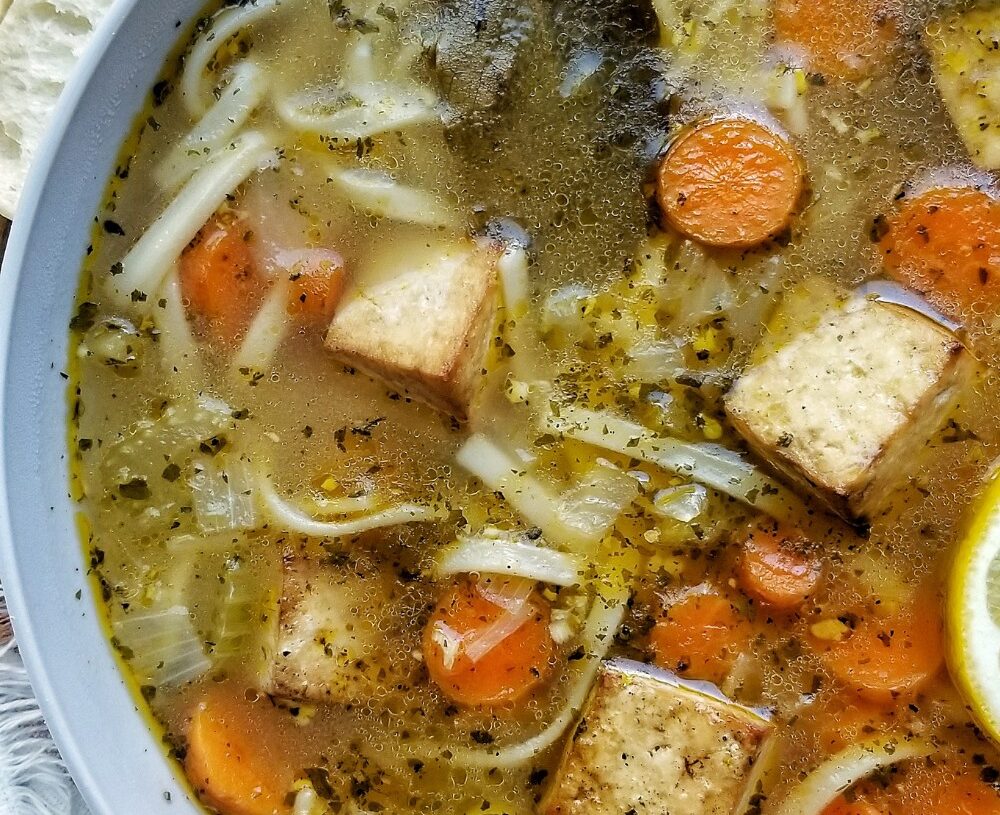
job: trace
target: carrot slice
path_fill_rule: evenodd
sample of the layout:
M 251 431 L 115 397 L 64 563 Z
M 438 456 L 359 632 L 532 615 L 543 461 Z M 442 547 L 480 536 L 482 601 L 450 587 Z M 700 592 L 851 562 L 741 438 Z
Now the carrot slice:
M 827 669 L 839 680 L 868 700 L 884 704 L 904 695 L 911 695 L 925 685 L 939 672 L 944 660 L 941 616 L 934 602 L 925 594 L 897 612 L 883 615 L 867 614 L 857 619 L 842 641 L 834 642 L 811 639 Z
M 799 607 L 817 588 L 822 572 L 822 565 L 819 560 L 803 551 L 804 540 L 801 535 L 782 528 L 775 522 L 770 521 L 753 525 L 744 543 L 737 570 L 738 579 L 742 590 L 751 597 L 777 610 L 788 611 Z
M 887 786 L 875 783 L 863 782 L 846 797 L 841 795 L 821 815 L 1000 815 L 1000 791 L 980 778 L 979 768 L 972 766 L 955 767 L 944 764 L 929 766 L 921 763 L 908 766 L 899 774 L 894 775 L 891 783 Z
M 656 623 L 651 632 L 650 639 L 656 664 L 686 677 L 719 683 L 723 681 L 739 655 L 745 648 L 752 635 L 750 625 L 735 607 L 725 598 L 717 594 L 698 594 L 690 596 L 666 608 L 664 617 Z
M 851 801 L 841 795 L 828 806 L 823 811 L 822 815 L 886 815 L 883 810 L 870 803 L 859 798 Z
M 545 680 L 551 671 L 555 647 L 549 629 L 549 608 L 545 600 L 535 591 L 527 599 L 530 613 L 522 624 L 475 661 L 466 652 L 466 646 L 510 612 L 486 597 L 475 580 L 462 580 L 441 598 L 424 631 L 424 660 L 431 678 L 450 699 L 471 706 L 514 702 L 523 698 Z M 450 637 L 453 641 L 450 654 L 445 643 Z
M 879 242 L 884 264 L 889 272 L 900 281 L 922 293 L 936 306 L 955 317 L 971 312 L 995 311 L 1000 305 L 1000 202 L 978 189 L 937 187 L 905 201 L 887 224 Z
M 799 199 L 803 184 L 802 168 L 797 156 L 786 140 L 759 123 L 744 119 L 727 119 L 691 128 L 674 142 L 660 166 L 658 180 L 658 199 L 668 223 L 686 236 L 713 246 L 744 248 L 755 245 L 778 233 L 786 227 Z
M 887 64 L 898 35 L 896 22 L 899 12 L 897 0 L 776 0 L 773 11 L 776 37 L 779 42 L 789 43 L 803 50 L 810 70 L 832 79 L 858 79 Z
M 288 308 L 289 313 L 306 322 L 323 324 L 330 321 L 344 290 L 346 279 L 344 264 L 342 258 L 334 252 L 324 252 L 295 265 L 289 275 L 290 284 Z
M 182 254 L 180 261 L 180 285 L 189 315 L 203 332 L 223 343 L 230 344 L 245 330 L 263 298 L 265 285 L 256 268 L 248 242 L 236 223 L 214 215 Z
M 852 802 L 841 796 L 824 811 L 822 815 L 1000 815 L 1000 791 L 980 779 L 978 770 L 974 767 L 953 768 L 943 765 L 929 767 L 922 765 L 909 768 L 886 788 L 873 784 L 865 784 L 853 792 L 856 796 Z
M 272 705 L 265 700 L 253 702 L 220 692 L 213 692 L 195 708 L 187 733 L 188 746 L 184 766 L 190 782 L 202 799 L 225 815 L 274 815 L 291 811 L 286 799 L 294 778 L 293 772 L 282 759 L 279 751 L 267 733 L 274 728 Z
M 865 741 L 896 728 L 899 723 L 896 710 L 891 707 L 866 701 L 850 691 L 844 691 L 820 706 L 809 711 L 802 720 L 806 729 L 815 734 L 819 747 L 829 754 L 835 753 L 854 743 Z
M 981 768 L 975 766 L 940 764 L 929 766 L 923 764 L 908 767 L 903 774 L 895 776 L 893 782 L 885 789 L 876 788 L 866 789 L 864 797 L 876 802 L 884 811 L 893 815 L 1000 815 L 1000 791 L 980 778 Z

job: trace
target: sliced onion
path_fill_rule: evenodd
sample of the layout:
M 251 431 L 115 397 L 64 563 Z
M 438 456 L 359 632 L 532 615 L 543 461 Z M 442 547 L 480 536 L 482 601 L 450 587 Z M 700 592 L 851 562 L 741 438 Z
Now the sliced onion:
M 766 512 L 777 519 L 800 517 L 803 511 L 801 503 L 789 490 L 745 460 L 736 452 L 716 444 L 687 442 L 674 438 L 658 436 L 643 426 L 608 413 L 564 405 L 557 416 L 550 414 L 542 418 L 542 425 L 548 430 L 598 447 L 652 463 L 670 472 L 683 475 Z
M 638 482 L 631 476 L 605 461 L 592 467 L 583 480 L 565 493 L 562 498 L 560 513 L 567 525 L 576 531 L 587 549 L 597 544 L 612 526 L 625 508 L 635 500 L 639 492 Z
M 215 154 L 207 164 L 193 175 L 121 260 L 121 272 L 109 280 L 112 292 L 120 306 L 138 308 L 142 306 L 148 311 L 153 301 L 152 296 L 133 304 L 133 291 L 151 294 L 159 288 L 186 246 L 191 242 L 205 223 L 233 191 L 255 172 L 275 158 L 275 151 L 268 137 L 259 131 L 248 130 L 234 140 L 231 145 Z
M 178 686 L 194 680 L 210 669 L 211 662 L 194 628 L 188 608 L 181 604 L 164 609 L 158 609 L 145 612 L 132 612 L 112 623 L 112 629 L 119 645 L 127 647 L 133 653 L 127 660 L 135 673 L 144 681 L 163 686 Z
M 219 467 L 212 460 L 202 459 L 196 463 L 194 475 L 188 480 L 192 491 L 192 503 L 195 516 L 202 531 L 210 534 L 230 530 L 253 529 L 257 522 L 252 490 L 252 478 L 246 465 L 240 461 L 231 462 L 224 468 Z
M 185 67 L 180 84 L 181 96 L 188 111 L 193 117 L 198 118 L 205 114 L 207 107 L 206 100 L 210 95 L 206 90 L 204 80 L 209 64 L 228 40 L 246 27 L 262 19 L 276 9 L 279 4 L 278 0 L 257 0 L 234 8 L 230 7 L 217 13 L 210 28 L 201 35 L 185 58 Z
M 524 607 L 534 588 L 534 581 L 519 579 L 503 579 L 496 581 L 487 579 L 477 582 L 476 586 L 477 592 L 491 603 L 512 613 L 518 612 Z
M 580 283 L 570 283 L 550 293 L 544 302 L 541 315 L 541 329 L 546 332 L 557 330 L 563 331 L 569 338 L 576 339 L 585 335 L 591 330 L 584 320 L 588 306 L 595 296 L 592 290 Z
M 341 141 L 346 145 L 360 139 L 378 135 L 389 130 L 398 130 L 440 120 L 436 107 L 438 100 L 429 89 L 416 85 L 405 86 L 386 82 L 371 82 L 351 86 L 332 95 L 326 89 L 322 92 L 306 92 L 276 99 L 278 113 L 287 125 L 300 131 L 322 134 Z
M 520 243 L 511 242 L 506 245 L 502 255 L 497 262 L 497 266 L 505 308 L 516 317 L 522 317 L 526 312 L 530 301 L 531 289 L 528 271 L 528 257 L 526 249 Z
M 431 521 L 438 517 L 438 513 L 431 507 L 408 503 L 404 503 L 375 512 L 339 521 L 319 521 L 279 496 L 270 480 L 262 475 L 257 478 L 258 492 L 271 521 L 285 531 L 319 537 L 335 537 L 350 536 L 378 528 L 416 522 Z
M 366 492 L 360 495 L 330 498 L 326 497 L 314 497 L 311 502 L 319 513 L 326 515 L 345 515 L 359 513 L 370 513 L 375 511 L 381 502 L 378 495 L 372 492 Z
M 311 784 L 307 784 L 296 791 L 292 809 L 292 815 L 312 815 L 314 809 L 320 800 L 315 790 Z
M 581 640 L 584 657 L 571 663 L 567 670 L 568 682 L 565 705 L 549 725 L 536 735 L 518 744 L 480 749 L 427 744 L 428 752 L 447 753 L 449 762 L 471 767 L 488 768 L 512 768 L 522 766 L 553 746 L 581 712 L 601 663 L 613 643 L 614 636 L 625 615 L 628 592 L 624 587 L 618 587 L 606 598 L 599 595 L 595 600 L 584 624 Z
M 516 533 L 488 531 L 476 536 L 460 537 L 457 544 L 443 550 L 437 559 L 435 571 L 439 576 L 467 573 L 492 574 L 525 578 L 561 586 L 570 586 L 579 583 L 582 563 L 578 557 L 519 539 Z
M 584 49 L 570 58 L 567 64 L 564 77 L 559 88 L 560 97 L 570 98 L 576 95 L 580 89 L 602 66 L 605 57 L 598 51 L 591 49 Z
M 219 94 L 218 99 L 186 136 L 176 141 L 159 165 L 154 170 L 154 176 L 161 187 L 167 190 L 175 190 L 212 155 L 223 149 L 244 129 L 251 115 L 262 103 L 268 91 L 268 86 L 262 69 L 248 59 L 235 65 L 228 71 L 229 80 L 225 90 Z
M 705 487 L 699 484 L 685 484 L 663 489 L 657 492 L 653 499 L 653 511 L 656 515 L 683 523 L 690 523 L 703 513 L 708 503 L 708 493 Z
M 459 225 L 459 220 L 455 211 L 442 201 L 442 196 L 397 182 L 388 173 L 366 168 L 335 169 L 329 175 L 353 205 L 375 216 L 403 222 L 430 226 L 455 227 Z
M 168 274 L 160 290 L 160 296 L 156 299 L 163 305 L 154 314 L 159 336 L 162 363 L 168 374 L 167 381 L 173 383 L 175 377 L 183 377 L 185 382 L 195 383 L 200 380 L 202 367 L 197 343 L 188 321 L 184 306 L 176 262 Z
M 243 341 L 233 357 L 232 363 L 234 370 L 268 371 L 276 355 L 288 332 L 291 321 L 287 306 L 289 295 L 289 282 L 287 278 L 281 277 L 273 283 L 263 304 L 251 322 Z
M 584 481 L 558 495 L 553 488 L 528 473 L 513 455 L 482 434 L 472 434 L 456 455 L 457 463 L 478 478 L 492 490 L 502 492 L 507 501 L 531 524 L 540 528 L 549 540 L 569 550 L 587 551 L 599 542 L 624 508 L 637 496 L 638 488 L 633 479 L 610 465 L 595 467 Z
M 534 586 L 528 581 L 516 581 L 527 593 L 520 597 L 517 593 L 495 599 L 487 594 L 485 587 L 480 584 L 477 587 L 481 594 L 503 610 L 502 614 L 486 627 L 464 636 L 462 643 L 462 650 L 473 663 L 477 662 L 521 628 L 536 612 L 536 608 L 527 600 Z
M 859 781 L 876 771 L 897 763 L 929 755 L 934 751 L 933 745 L 921 739 L 889 738 L 879 738 L 847 747 L 820 764 L 796 787 L 788 794 L 775 811 L 773 815 L 820 815 L 832 801 Z
M 442 664 L 446 671 L 451 671 L 461 650 L 463 638 L 461 634 L 440 620 L 436 620 L 432 628 L 431 640 L 441 648 L 442 656 Z

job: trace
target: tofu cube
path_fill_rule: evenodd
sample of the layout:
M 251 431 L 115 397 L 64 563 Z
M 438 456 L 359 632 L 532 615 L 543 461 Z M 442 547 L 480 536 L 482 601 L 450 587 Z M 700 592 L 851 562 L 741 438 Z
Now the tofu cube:
M 545 815 L 647 815 L 733 815 L 750 782 L 751 769 L 772 726 L 757 713 L 641 663 L 616 659 L 602 665 L 593 690 L 539 809 Z
M 986 4 L 981 7 L 949 15 L 931 25 L 926 32 L 925 41 L 932 57 L 935 81 L 954 124 L 975 164 L 984 169 L 1000 169 L 1000 30 L 1000 6 Z
M 481 376 L 497 308 L 496 252 L 472 241 L 442 243 L 400 259 L 400 266 L 386 279 L 359 287 L 342 302 L 330 325 L 326 337 L 327 347 L 340 359 L 402 391 L 460 419 L 465 419 Z
M 910 465 L 911 458 L 943 420 L 953 404 L 971 357 L 951 332 L 915 311 L 875 300 L 856 298 L 826 310 L 814 327 L 801 331 L 769 356 L 745 370 L 726 397 L 726 410 L 733 424 L 756 453 L 845 518 L 867 520 L 885 505 L 890 492 Z
M 264 691 L 279 697 L 323 703 L 351 703 L 369 699 L 405 677 L 395 675 L 401 662 L 391 653 L 385 623 L 389 613 L 390 585 L 388 576 L 379 569 L 356 564 L 351 567 L 331 566 L 303 556 L 287 556 L 283 565 L 283 582 L 280 600 L 277 629 L 269 675 L 264 683 Z

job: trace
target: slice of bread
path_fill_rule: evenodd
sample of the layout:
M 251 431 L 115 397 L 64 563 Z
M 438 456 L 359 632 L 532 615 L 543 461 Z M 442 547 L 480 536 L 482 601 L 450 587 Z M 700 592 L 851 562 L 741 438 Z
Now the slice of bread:
M 0 0 L 0 157 L 0 216 L 12 217 L 30 164 L 59 95 L 97 22 L 111 4 L 110 0 Z

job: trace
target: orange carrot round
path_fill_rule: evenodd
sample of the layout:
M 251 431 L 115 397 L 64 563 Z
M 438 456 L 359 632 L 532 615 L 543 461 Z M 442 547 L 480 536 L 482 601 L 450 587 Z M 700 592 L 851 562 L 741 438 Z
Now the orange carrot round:
M 819 560 L 803 551 L 803 540 L 801 536 L 780 528 L 776 522 L 765 522 L 753 526 L 743 544 L 737 572 L 741 589 L 752 598 L 777 610 L 788 611 L 799 607 L 816 589 L 822 572 L 822 566 Z
M 312 257 L 295 265 L 289 274 L 290 283 L 288 309 L 289 313 L 305 322 L 328 323 L 332 317 L 343 292 L 346 280 L 346 276 L 343 261 L 338 255 L 332 252 L 325 252 L 320 256 Z
M 886 64 L 898 35 L 896 20 L 899 13 L 898 0 L 775 0 L 773 11 L 776 39 L 799 48 L 804 52 L 807 68 L 827 78 L 857 80 Z
M 928 810 L 936 815 L 1000 815 L 1000 791 L 991 785 L 984 783 L 978 776 L 976 769 L 971 767 L 940 786 L 930 795 L 931 809 L 926 809 L 915 803 L 906 811 L 906 815 L 927 815 Z
M 833 754 L 855 743 L 868 740 L 895 728 L 898 723 L 897 713 L 894 708 L 868 701 L 856 695 L 853 691 L 845 690 L 818 706 L 814 706 L 805 713 L 802 720 L 805 728 L 814 735 L 819 747 L 827 753 Z
M 883 810 L 871 803 L 859 798 L 854 800 L 848 800 L 845 796 L 841 795 L 823 810 L 822 815 L 886 815 Z
M 263 297 L 265 283 L 256 268 L 249 245 L 237 223 L 213 216 L 183 253 L 180 260 L 180 285 L 189 315 L 204 332 L 223 343 L 232 343 L 246 328 Z
M 911 767 L 881 794 L 879 804 L 884 803 L 885 811 L 894 815 L 1000 815 L 1000 791 L 979 778 L 979 768 L 967 765 L 953 766 L 939 764 L 934 766 Z
M 688 597 L 668 607 L 663 616 L 653 627 L 650 638 L 656 664 L 686 677 L 719 683 L 725 679 L 737 657 L 746 647 L 752 635 L 749 624 L 736 608 L 725 598 L 717 594 L 697 594 Z
M 786 227 L 799 199 L 803 184 L 802 167 L 796 154 L 786 140 L 761 124 L 745 119 L 727 119 L 697 126 L 687 131 L 673 143 L 659 169 L 658 198 L 667 222 L 686 236 L 713 246 L 743 248 L 753 246 L 775 235 Z
M 901 774 L 895 775 L 888 786 L 864 782 L 848 796 L 840 796 L 824 810 L 823 815 L 1000 815 L 1000 791 L 982 780 L 976 767 L 964 765 L 956 767 L 940 764 L 929 766 L 922 764 L 907 766 Z
M 462 580 L 442 596 L 425 628 L 423 642 L 424 660 L 431 678 L 450 699 L 465 705 L 472 706 L 514 702 L 523 698 L 545 680 L 551 671 L 555 648 L 549 629 L 549 608 L 545 600 L 535 591 L 528 597 L 530 613 L 521 625 L 475 661 L 466 654 L 466 645 L 509 612 L 479 591 L 477 580 Z M 442 642 L 457 636 L 457 649 L 449 655 Z
M 268 737 L 268 718 L 275 716 L 268 701 L 250 702 L 219 690 L 212 693 L 195 708 L 187 733 L 188 747 L 184 763 L 186 773 L 193 787 L 202 799 L 225 815 L 272 815 L 288 813 L 290 809 L 286 799 L 295 776 Z
M 909 696 L 928 683 L 940 670 L 944 659 L 941 616 L 935 604 L 927 595 L 922 595 L 911 604 L 896 612 L 883 615 L 867 614 L 857 619 L 841 641 L 823 641 L 811 638 L 826 668 L 839 680 L 870 701 L 887 703 L 901 696 Z
M 928 300 L 952 316 L 959 317 L 969 312 L 995 311 L 1000 305 L 1000 202 L 982 191 L 970 187 L 960 188 L 937 187 L 904 201 L 887 223 L 879 245 L 885 267 L 897 279 L 926 296 Z

